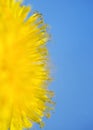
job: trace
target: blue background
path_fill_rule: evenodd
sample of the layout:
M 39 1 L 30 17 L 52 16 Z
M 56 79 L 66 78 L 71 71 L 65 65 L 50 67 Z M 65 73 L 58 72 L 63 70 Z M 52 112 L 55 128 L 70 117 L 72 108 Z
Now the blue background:
M 54 79 L 53 83 L 50 86 L 51 89 L 55 91 L 55 96 L 56 106 L 55 111 L 52 115 L 52 116 L 49 120 L 45 120 L 46 122 L 46 126 L 42 129 L 45 130 L 93 130 L 93 1 L 91 0 L 25 0 L 25 4 L 31 4 L 33 10 L 37 10 L 43 14 L 44 16 L 45 21 L 49 24 L 51 29 L 52 39 L 48 46 L 52 61 L 52 68 Z M 33 130 L 40 130 L 39 126 L 35 125 L 32 129 Z

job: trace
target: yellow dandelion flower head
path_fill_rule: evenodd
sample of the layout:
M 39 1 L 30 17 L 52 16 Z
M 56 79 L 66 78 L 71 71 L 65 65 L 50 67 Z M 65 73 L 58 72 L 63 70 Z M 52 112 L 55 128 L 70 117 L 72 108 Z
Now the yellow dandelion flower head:
M 31 128 L 33 123 L 35 122 L 43 126 L 42 119 L 45 115 L 47 117 L 51 116 L 49 115 L 51 108 L 53 92 L 48 90 L 48 82 L 50 79 L 50 71 L 48 65 L 48 52 L 46 47 L 46 43 L 49 39 L 49 36 L 47 32 L 47 25 L 45 24 L 41 14 L 37 12 L 33 13 L 34 14 L 29 17 L 27 17 L 30 11 L 30 7 L 28 6 L 23 5 L 21 1 L 19 0 L 0 0 L 0 130 L 21 130 L 25 128 Z

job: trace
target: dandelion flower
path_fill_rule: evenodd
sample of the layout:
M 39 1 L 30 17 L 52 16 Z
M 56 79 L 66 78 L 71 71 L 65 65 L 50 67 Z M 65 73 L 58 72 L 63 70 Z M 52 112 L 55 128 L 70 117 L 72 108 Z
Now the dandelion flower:
M 49 36 L 47 32 L 47 25 L 45 24 L 41 14 L 37 12 L 33 13 L 29 18 L 28 15 L 30 11 L 30 7 L 28 6 L 23 5 L 23 3 L 19 0 L 0 0 L 0 130 L 20 130 L 27 129 L 31 128 L 34 122 L 40 124 L 41 128 L 43 126 L 42 119 L 44 116 L 48 117 L 50 116 L 51 104 L 53 104 L 52 100 L 53 92 L 48 90 L 48 83 L 50 80 L 50 71 L 48 65 L 48 51 L 46 47 L 46 43 L 49 39 Z

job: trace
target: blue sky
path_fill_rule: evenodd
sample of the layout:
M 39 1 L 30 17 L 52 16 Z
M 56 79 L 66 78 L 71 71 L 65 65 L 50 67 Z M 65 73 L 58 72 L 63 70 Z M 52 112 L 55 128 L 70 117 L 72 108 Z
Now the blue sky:
M 53 82 L 50 86 L 55 92 L 55 96 L 56 106 L 54 114 L 52 114 L 52 117 L 48 120 L 46 120 L 46 126 L 42 129 L 45 130 L 93 130 L 93 1 L 91 0 L 25 0 L 26 5 L 27 4 L 31 4 L 33 10 L 37 10 L 43 14 L 44 16 L 45 21 L 49 24 L 51 29 L 52 39 L 48 46 L 50 53 L 53 65 L 52 67 L 53 75 L 55 80 Z M 33 129 L 34 130 L 40 130 L 38 126 L 36 124 Z

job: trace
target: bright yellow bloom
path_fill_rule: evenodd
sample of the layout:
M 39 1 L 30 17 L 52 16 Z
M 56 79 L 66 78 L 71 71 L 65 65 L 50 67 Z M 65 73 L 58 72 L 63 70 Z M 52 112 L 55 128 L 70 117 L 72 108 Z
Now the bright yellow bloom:
M 21 1 L 15 0 L 0 0 L 0 130 L 21 130 L 24 128 L 30 128 L 34 122 L 38 123 L 41 127 L 43 125 L 42 120 L 43 116 L 50 117 L 49 113 L 52 108 L 50 107 L 52 103 L 51 99 L 53 95 L 53 92 L 49 91 L 48 88 L 48 83 L 50 80 L 50 73 L 48 65 L 48 52 L 46 47 L 46 43 L 49 39 L 49 35 L 48 35 L 46 30 L 47 26 L 44 22 L 42 16 L 42 15 L 37 12 L 36 12 L 31 16 L 28 19 L 27 17 L 30 10 L 30 7 L 22 5 Z

